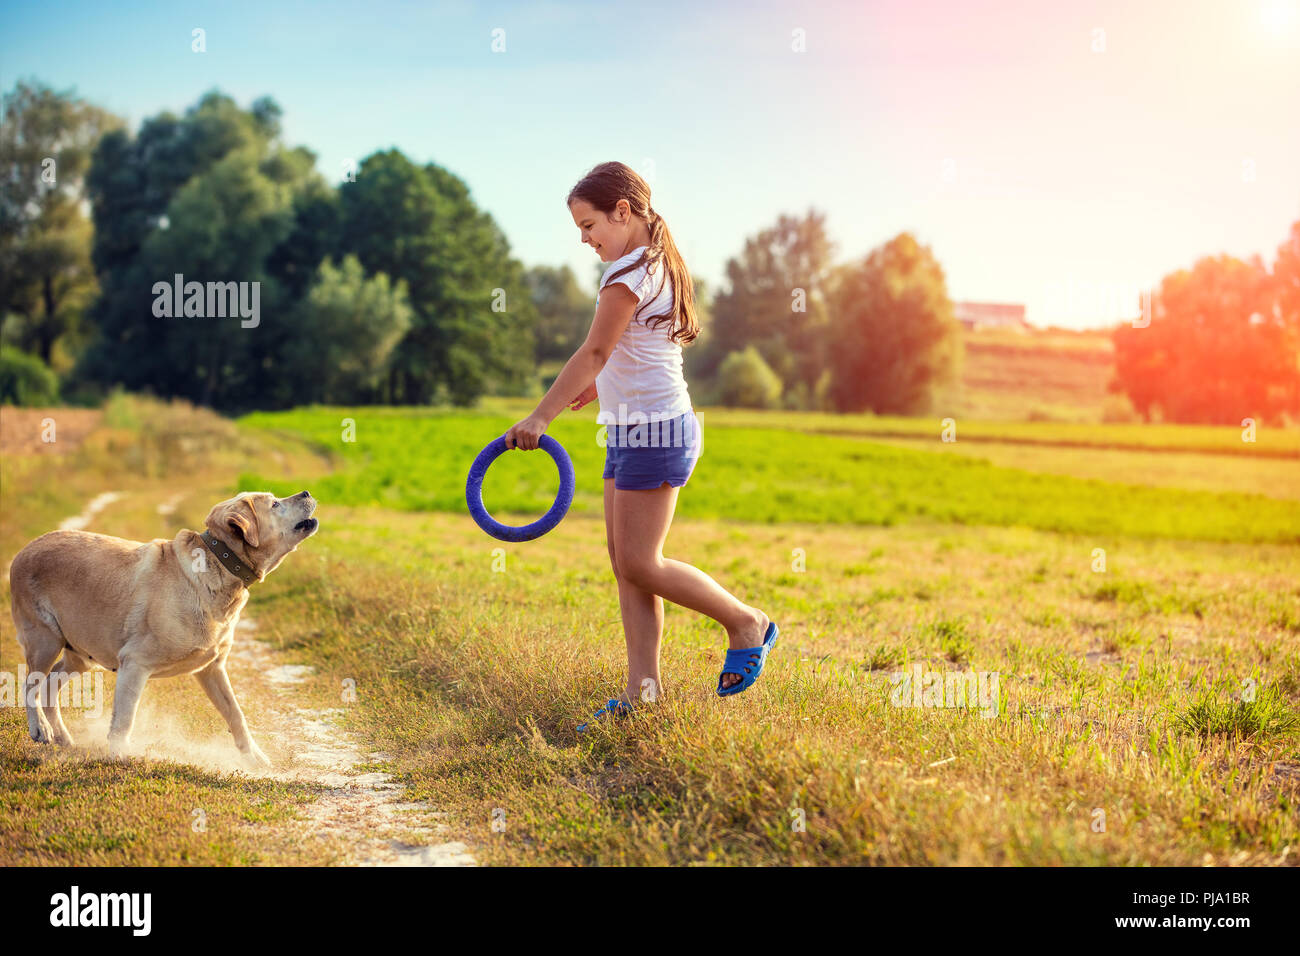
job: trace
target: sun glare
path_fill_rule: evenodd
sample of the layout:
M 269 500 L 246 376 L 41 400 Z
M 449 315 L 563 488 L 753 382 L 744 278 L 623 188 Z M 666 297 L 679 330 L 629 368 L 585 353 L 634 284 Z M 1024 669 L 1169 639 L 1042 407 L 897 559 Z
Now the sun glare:
M 1260 17 L 1263 24 L 1270 32 L 1277 33 L 1288 32 L 1294 28 L 1297 20 L 1297 0 L 1263 0 L 1260 9 Z

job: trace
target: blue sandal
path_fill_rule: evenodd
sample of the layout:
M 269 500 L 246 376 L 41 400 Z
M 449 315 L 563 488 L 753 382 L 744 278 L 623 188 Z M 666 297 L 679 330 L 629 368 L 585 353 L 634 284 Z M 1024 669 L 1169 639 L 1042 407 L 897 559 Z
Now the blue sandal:
M 608 714 L 616 717 L 631 714 L 635 708 L 620 699 L 609 699 L 604 707 L 596 711 L 592 718 L 593 722 Z M 591 723 L 583 723 L 577 726 L 577 733 L 584 733 Z
M 719 675 L 717 691 L 719 696 L 727 696 L 740 693 L 752 686 L 762 672 L 768 654 L 775 645 L 779 631 L 774 621 L 770 621 L 762 644 L 758 647 L 727 650 L 722 670 Z M 740 676 L 742 680 L 728 688 L 722 686 L 722 676 L 729 673 Z

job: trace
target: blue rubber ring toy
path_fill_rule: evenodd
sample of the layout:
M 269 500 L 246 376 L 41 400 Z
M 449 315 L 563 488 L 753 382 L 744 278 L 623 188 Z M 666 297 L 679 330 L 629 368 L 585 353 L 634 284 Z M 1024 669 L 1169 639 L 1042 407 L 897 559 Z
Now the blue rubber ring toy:
M 539 440 L 539 448 L 550 454 L 557 466 L 560 478 L 560 487 L 555 501 L 549 510 L 539 520 L 524 526 L 509 526 L 499 523 L 489 515 L 482 501 L 482 483 L 488 468 L 502 454 L 508 450 L 504 436 L 498 437 L 480 452 L 471 466 L 466 485 L 466 498 L 470 514 L 481 529 L 493 537 L 506 542 L 520 542 L 536 539 L 553 529 L 565 516 L 573 500 L 575 488 L 575 474 L 571 460 L 561 444 L 550 436 L 543 434 Z

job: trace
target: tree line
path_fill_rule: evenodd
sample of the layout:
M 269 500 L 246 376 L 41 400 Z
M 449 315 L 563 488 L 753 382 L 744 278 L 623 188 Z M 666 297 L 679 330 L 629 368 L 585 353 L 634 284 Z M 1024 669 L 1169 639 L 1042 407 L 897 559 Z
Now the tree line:
M 494 218 L 476 206 L 466 182 L 435 163 L 418 164 L 396 149 L 374 152 L 335 185 L 320 176 L 312 150 L 283 143 L 280 107 L 266 96 L 244 109 L 216 90 L 178 116 L 166 111 L 144 120 L 134 134 L 106 110 L 38 83 L 21 82 L 5 96 L 0 168 L 5 183 L 0 214 L 0 401 L 95 403 L 113 386 L 184 398 L 231 414 L 307 403 L 472 405 L 483 395 L 539 395 L 587 333 L 603 262 L 584 283 L 568 267 L 523 267 Z M 725 288 L 712 293 L 697 279 L 702 334 L 685 351 L 686 375 L 698 404 L 921 415 L 961 373 L 963 340 L 940 264 L 929 248 L 905 231 L 856 261 L 837 263 L 823 215 L 812 209 L 803 216 L 782 215 L 727 263 Z M 1296 412 L 1299 222 L 1273 270 L 1220 257 L 1163 280 L 1146 328 L 1116 329 L 1116 389 L 1127 393 L 1140 413 L 1185 421 L 1234 420 L 1243 410 L 1264 416 Z

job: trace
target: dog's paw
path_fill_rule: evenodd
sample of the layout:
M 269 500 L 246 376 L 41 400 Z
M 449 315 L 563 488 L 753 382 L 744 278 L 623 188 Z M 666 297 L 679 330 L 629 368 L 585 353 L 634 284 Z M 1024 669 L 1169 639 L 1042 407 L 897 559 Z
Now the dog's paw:
M 51 728 L 46 725 L 39 725 L 29 728 L 29 735 L 33 741 L 39 744 L 48 744 L 53 742 L 53 736 Z
M 108 744 L 108 750 L 109 758 L 115 761 L 124 762 L 130 759 L 128 742 L 122 739 L 114 739 L 110 738 Z
M 33 741 L 39 744 L 59 744 L 60 733 L 39 709 L 28 715 L 28 725 L 29 735 Z
M 273 765 L 269 759 L 255 743 L 250 742 L 249 746 L 247 750 L 242 751 L 242 758 L 244 763 L 249 767 L 253 769 L 265 769 L 269 768 Z

